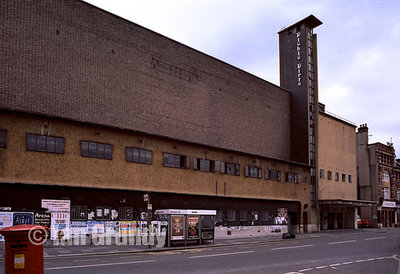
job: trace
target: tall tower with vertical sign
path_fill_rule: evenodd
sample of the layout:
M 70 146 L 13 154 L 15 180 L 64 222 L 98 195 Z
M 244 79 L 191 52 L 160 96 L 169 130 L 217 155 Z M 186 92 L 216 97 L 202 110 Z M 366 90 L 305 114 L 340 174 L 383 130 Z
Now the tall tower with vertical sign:
M 317 144 L 316 140 L 318 105 L 318 88 L 317 65 L 317 36 L 313 33 L 313 29 L 323 23 L 314 16 L 310 15 L 304 19 L 286 28 L 279 32 L 280 76 L 280 86 L 288 90 L 291 94 L 291 124 L 290 129 L 291 151 L 291 160 L 311 165 L 311 181 L 312 205 L 315 206 L 316 202 L 316 166 Z

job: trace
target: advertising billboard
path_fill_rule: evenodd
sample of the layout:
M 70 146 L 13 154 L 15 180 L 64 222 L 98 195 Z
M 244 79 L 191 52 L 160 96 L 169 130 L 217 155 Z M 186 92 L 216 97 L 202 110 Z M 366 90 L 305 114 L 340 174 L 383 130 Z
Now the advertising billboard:
M 188 240 L 195 239 L 199 239 L 200 234 L 199 233 L 199 216 L 187 216 L 187 238 Z
M 171 215 L 171 240 L 184 240 L 184 215 Z

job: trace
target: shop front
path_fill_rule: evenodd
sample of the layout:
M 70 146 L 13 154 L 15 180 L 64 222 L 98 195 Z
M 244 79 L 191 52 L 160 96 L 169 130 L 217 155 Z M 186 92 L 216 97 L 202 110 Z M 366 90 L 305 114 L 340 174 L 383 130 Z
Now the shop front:
M 357 229 L 358 227 L 357 223 L 358 211 L 358 207 L 371 207 L 376 206 L 376 203 L 372 201 L 352 200 L 333 199 L 331 200 L 319 200 L 320 210 L 320 229 L 323 230 L 348 229 Z

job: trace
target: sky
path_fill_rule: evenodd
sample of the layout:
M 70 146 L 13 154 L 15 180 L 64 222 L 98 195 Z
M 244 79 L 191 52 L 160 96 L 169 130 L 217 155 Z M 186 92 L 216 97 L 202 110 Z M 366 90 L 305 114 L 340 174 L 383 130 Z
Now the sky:
M 400 0 L 312 0 L 308 1 L 282 0 L 114 0 L 84 0 L 89 3 L 223 61 L 279 86 L 279 52 L 277 32 L 312 14 L 322 21 L 322 25 L 314 29 L 318 40 L 318 57 L 319 101 L 326 105 L 327 111 L 351 121 L 358 125 L 367 123 L 369 128 L 369 143 L 380 142 L 385 144 L 392 141 L 397 149 L 397 158 L 400 154 Z

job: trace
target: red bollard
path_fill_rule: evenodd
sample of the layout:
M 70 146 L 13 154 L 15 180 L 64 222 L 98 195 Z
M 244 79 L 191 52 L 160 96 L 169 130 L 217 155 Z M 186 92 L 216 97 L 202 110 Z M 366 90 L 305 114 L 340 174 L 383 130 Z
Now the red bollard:
M 1 229 L 0 232 L 5 238 L 5 273 L 44 273 L 43 254 L 43 244 L 46 238 L 48 231 L 46 227 L 35 225 L 28 225 L 18 225 Z

